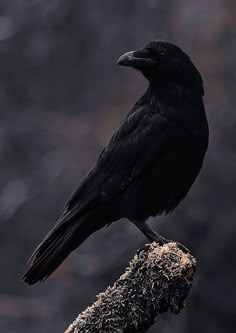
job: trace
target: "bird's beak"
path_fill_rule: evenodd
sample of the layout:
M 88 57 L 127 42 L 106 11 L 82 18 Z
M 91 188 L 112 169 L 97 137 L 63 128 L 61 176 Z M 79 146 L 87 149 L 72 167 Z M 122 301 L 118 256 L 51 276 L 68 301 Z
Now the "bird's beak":
M 154 63 L 150 56 L 150 52 L 149 50 L 144 48 L 144 49 L 137 50 L 135 51 L 131 51 L 124 54 L 118 59 L 117 64 L 118 65 L 131 67 L 138 68 L 144 68 L 151 67 Z

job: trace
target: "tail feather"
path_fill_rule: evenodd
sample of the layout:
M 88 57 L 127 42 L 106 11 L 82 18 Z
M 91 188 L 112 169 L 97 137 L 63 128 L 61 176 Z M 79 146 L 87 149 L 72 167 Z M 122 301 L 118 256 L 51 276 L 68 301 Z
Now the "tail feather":
M 45 238 L 39 246 L 38 246 L 29 260 L 30 266 L 22 278 L 24 281 L 30 285 L 37 283 L 37 282 L 46 280 L 57 268 L 73 250 L 83 243 L 83 241 L 89 237 L 96 229 L 92 228 L 92 224 L 85 220 L 80 223 L 77 221 L 70 220 L 65 223 L 57 225 L 54 228 Z

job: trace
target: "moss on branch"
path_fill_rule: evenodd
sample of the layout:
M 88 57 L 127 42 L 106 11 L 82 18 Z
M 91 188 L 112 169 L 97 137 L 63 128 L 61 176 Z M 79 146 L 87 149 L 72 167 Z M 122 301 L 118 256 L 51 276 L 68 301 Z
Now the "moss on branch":
M 145 332 L 152 326 L 156 319 L 161 313 L 169 311 L 177 315 L 184 306 L 184 301 L 192 285 L 192 282 L 196 267 L 196 262 L 195 258 L 179 249 L 176 243 L 171 242 L 162 246 L 154 242 L 149 244 L 142 250 L 134 256 L 124 274 L 116 281 L 112 287 L 108 287 L 105 292 L 99 294 L 96 302 L 81 313 L 73 323 L 68 328 L 65 333 L 119 333 L 137 333 Z

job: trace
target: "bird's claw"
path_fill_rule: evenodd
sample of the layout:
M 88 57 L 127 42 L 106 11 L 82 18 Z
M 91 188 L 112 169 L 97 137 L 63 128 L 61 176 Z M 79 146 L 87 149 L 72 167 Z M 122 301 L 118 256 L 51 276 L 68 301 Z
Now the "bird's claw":
M 192 255 L 191 251 L 182 244 L 178 242 L 175 242 L 180 250 L 182 250 L 184 253 Z M 162 237 L 161 238 L 157 240 L 157 242 L 160 246 L 164 246 L 162 245 L 173 242 L 172 240 L 168 240 Z
M 175 242 L 177 246 L 180 250 L 186 254 L 188 254 L 192 255 L 192 252 L 186 247 L 182 244 L 178 242 Z M 166 244 L 174 242 L 172 240 L 168 240 L 164 238 L 158 239 L 154 241 L 160 246 L 162 246 Z M 138 257 L 142 251 L 146 252 L 149 248 L 150 244 L 146 244 L 145 246 L 138 249 L 137 252 Z
M 183 253 L 184 251 L 184 253 L 192 255 L 192 252 L 182 244 L 178 242 L 176 242 L 177 245 L 180 250 L 182 250 Z

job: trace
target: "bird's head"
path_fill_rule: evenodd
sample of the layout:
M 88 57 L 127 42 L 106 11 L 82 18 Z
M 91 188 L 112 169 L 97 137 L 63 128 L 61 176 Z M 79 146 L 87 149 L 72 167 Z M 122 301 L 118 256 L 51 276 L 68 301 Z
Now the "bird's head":
M 187 88 L 192 88 L 199 89 L 200 94 L 203 94 L 203 82 L 200 74 L 188 55 L 179 47 L 167 41 L 157 40 L 148 43 L 144 48 L 128 52 L 122 55 L 117 61 L 117 65 L 132 67 L 142 72 L 145 77 L 152 83 L 167 84 L 171 83 L 183 86 Z

